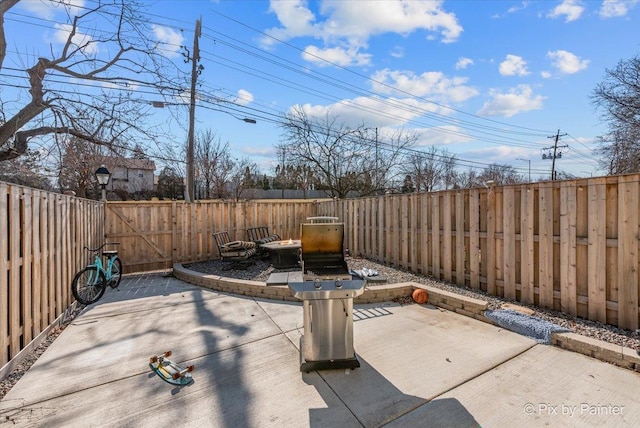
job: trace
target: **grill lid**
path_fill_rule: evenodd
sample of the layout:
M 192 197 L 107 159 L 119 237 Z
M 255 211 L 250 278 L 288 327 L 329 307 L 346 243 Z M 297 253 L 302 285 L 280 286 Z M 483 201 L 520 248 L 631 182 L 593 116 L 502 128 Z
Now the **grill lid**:
M 344 238 L 344 223 L 305 223 L 301 225 L 301 255 L 304 281 L 309 281 L 317 278 L 328 279 L 351 279 L 346 262 L 344 259 L 343 242 Z

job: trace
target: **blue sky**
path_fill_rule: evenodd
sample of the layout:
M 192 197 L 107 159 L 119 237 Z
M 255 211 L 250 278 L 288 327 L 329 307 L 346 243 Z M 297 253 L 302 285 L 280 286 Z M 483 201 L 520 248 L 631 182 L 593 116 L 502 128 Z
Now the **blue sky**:
M 301 105 L 310 116 L 334 115 L 339 123 L 377 127 L 382 135 L 400 129 L 418 134 L 420 151 L 434 145 L 459 157 L 461 167 L 481 168 L 493 162 L 511 164 L 525 175 L 530 161 L 533 178 L 549 174 L 552 162 L 541 158 L 558 129 L 562 135 L 562 158 L 557 160 L 557 168 L 581 176 L 600 175 L 592 151 L 596 138 L 607 130 L 589 99 L 595 86 L 604 79 L 605 70 L 640 53 L 640 4 L 639 0 L 490 1 L 368 1 L 364 0 L 344 1 L 166 1 L 145 2 L 155 37 L 166 43 L 167 52 L 181 62 L 180 45 L 192 46 L 195 21 L 202 17 L 201 58 L 204 69 L 199 79 L 203 92 L 235 103 L 214 103 L 202 99 L 197 109 L 196 130 L 211 129 L 232 147 L 236 156 L 249 156 L 268 174 L 278 161 L 274 146 L 282 139 L 278 119 L 294 105 Z M 6 25 L 10 53 L 46 51 L 57 42 L 56 31 L 61 31 L 59 13 L 42 7 L 42 2 L 33 0 L 18 6 L 17 13 L 45 17 L 50 26 L 40 25 L 21 32 L 15 16 L 8 15 Z M 186 137 L 184 125 L 172 127 L 178 147 Z M 255 118 L 257 123 L 252 126 L 230 116 Z M 189 116 L 185 109 L 183 125 Z M 210 108 L 226 110 L 228 115 Z

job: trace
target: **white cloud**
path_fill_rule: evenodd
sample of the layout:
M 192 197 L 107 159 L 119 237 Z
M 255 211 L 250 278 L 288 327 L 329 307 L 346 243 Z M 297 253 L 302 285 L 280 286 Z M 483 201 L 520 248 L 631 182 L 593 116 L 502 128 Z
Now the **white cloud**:
M 82 33 L 77 29 L 72 39 L 72 43 L 81 49 L 85 54 L 90 55 L 94 54 L 98 52 L 98 47 L 97 43 L 92 43 L 93 39 L 89 34 Z M 59 43 L 64 44 L 66 43 L 73 29 L 73 26 L 69 24 L 55 24 L 54 27 L 56 30 L 54 34 L 54 40 Z
M 249 91 L 242 89 L 240 89 L 237 94 L 237 98 L 236 98 L 235 102 L 240 105 L 247 105 L 254 101 L 254 96 Z
M 303 53 L 302 56 L 306 61 L 312 62 L 319 66 L 327 66 L 331 63 L 341 66 L 351 66 L 356 65 L 361 66 L 370 64 L 371 55 L 359 52 L 358 47 L 352 46 L 347 48 L 337 47 L 323 49 L 313 46 L 308 46 Z
M 520 5 L 521 6 L 513 6 L 508 9 L 507 13 L 512 14 L 510 13 L 514 13 L 520 10 L 522 10 L 528 7 L 529 3 L 528 1 L 522 1 Z
M 624 16 L 637 4 L 639 0 L 604 0 L 601 7 L 599 11 L 599 16 L 603 18 L 608 18 Z
M 453 125 L 445 125 L 428 128 L 421 128 L 413 129 L 411 130 L 417 134 L 417 146 L 425 147 L 434 146 L 441 146 L 455 144 L 460 144 L 472 142 L 473 138 L 465 134 L 465 131 L 458 127 Z
M 325 119 L 328 115 L 336 118 L 342 124 L 355 127 L 359 126 L 363 123 L 380 128 L 385 127 L 398 127 L 406 125 L 409 121 L 413 120 L 427 113 L 434 113 L 447 114 L 451 111 L 436 104 L 409 98 L 358 97 L 351 99 L 345 99 L 331 105 L 318 105 L 306 104 L 290 108 L 301 108 L 309 118 Z
M 516 75 L 520 76 L 524 76 L 529 74 L 526 67 L 527 63 L 523 59 L 522 57 L 516 55 L 508 54 L 505 60 L 499 66 L 499 71 L 501 75 L 506 76 L 512 76 Z
M 442 0 L 416 0 L 382 1 L 370 0 L 321 2 L 316 15 L 308 6 L 307 0 L 271 0 L 270 11 L 276 15 L 281 26 L 265 30 L 266 34 L 280 40 L 288 40 L 298 37 L 311 37 L 323 40 L 323 46 L 314 48 L 319 52 L 350 54 L 359 56 L 352 60 L 341 59 L 339 63 L 360 64 L 363 60 L 363 54 L 359 51 L 367 45 L 369 38 L 378 35 L 392 33 L 406 35 L 420 30 L 428 32 L 427 37 L 436 33 L 443 43 L 451 43 L 458 39 L 463 30 L 454 13 L 444 11 Z M 274 45 L 275 40 L 265 36 L 261 41 L 264 46 Z M 367 19 L 362 19 L 365 12 Z
M 569 22 L 574 21 L 580 18 L 585 9 L 580 0 L 565 0 L 553 9 L 547 16 L 552 18 L 556 18 L 565 17 L 565 22 Z
M 419 97 L 424 97 L 441 103 L 456 102 L 461 102 L 478 95 L 478 91 L 474 88 L 466 85 L 468 79 L 461 77 L 448 78 L 441 72 L 427 72 L 417 75 L 410 71 L 396 71 L 385 69 L 374 73 L 371 77 L 373 84 L 373 90 L 385 94 L 397 93 L 408 94 Z
M 161 49 L 164 54 L 169 57 L 174 57 L 178 55 L 182 45 L 183 45 L 184 39 L 183 35 L 179 32 L 171 28 L 158 25 L 152 23 L 152 29 L 154 33 L 156 40 L 161 43 Z
M 497 116 L 510 117 L 522 112 L 542 109 L 544 97 L 540 95 L 534 95 L 531 86 L 523 84 L 511 89 L 506 93 L 502 93 L 496 90 L 490 90 L 491 100 L 485 102 L 477 114 L 485 116 Z
M 66 0 L 59 2 L 36 0 L 23 0 L 18 2 L 18 6 L 41 18 L 48 19 L 52 19 L 56 11 L 65 9 L 69 11 L 69 16 L 77 16 L 83 9 L 85 2 L 84 0 Z
M 265 33 L 280 40 L 287 40 L 298 37 L 309 36 L 315 37 L 322 35 L 322 28 L 315 24 L 315 16 L 307 7 L 307 0 L 289 0 L 291 1 L 271 0 L 269 12 L 276 14 L 283 27 L 274 28 L 266 30 Z M 271 45 L 276 43 L 273 39 L 266 37 L 262 39 L 262 43 L 266 45 Z
M 528 151 L 522 148 L 506 145 L 494 145 L 483 147 L 479 147 L 475 144 L 474 147 L 459 153 L 460 158 L 475 160 L 485 163 L 492 163 L 504 164 L 512 166 L 523 176 L 527 176 L 528 167 L 528 163 L 517 158 L 528 159 L 535 159 L 539 156 L 537 152 Z M 538 171 L 535 167 L 533 171 Z
M 456 69 L 465 69 L 469 66 L 474 64 L 474 62 L 472 59 L 464 57 L 460 57 L 456 63 L 455 66 Z
M 552 76 L 552 74 L 550 72 L 546 71 L 542 71 L 540 74 L 542 78 L 547 79 L 551 78 Z
M 391 52 L 390 53 L 391 56 L 395 58 L 403 58 L 405 53 L 404 50 L 405 49 L 401 46 L 395 46 Z
M 510 14 L 517 13 L 518 11 L 526 9 L 529 6 L 530 2 L 526 0 L 523 0 L 520 5 L 513 6 L 508 9 L 506 13 L 502 14 L 496 14 L 491 17 L 494 19 L 501 19 Z
M 559 70 L 560 73 L 565 74 L 573 74 L 587 68 L 590 61 L 581 59 L 573 53 L 564 50 L 548 51 L 547 57 L 552 60 L 552 65 Z

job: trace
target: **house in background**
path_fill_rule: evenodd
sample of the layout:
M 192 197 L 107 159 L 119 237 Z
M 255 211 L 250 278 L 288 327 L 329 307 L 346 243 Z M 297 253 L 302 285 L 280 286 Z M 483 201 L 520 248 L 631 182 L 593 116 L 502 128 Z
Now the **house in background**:
M 155 162 L 149 159 L 109 157 L 104 159 L 104 163 L 111 173 L 111 179 L 106 188 L 111 191 L 118 189 L 123 190 L 131 194 L 136 192 L 145 191 L 154 191 L 154 182 Z

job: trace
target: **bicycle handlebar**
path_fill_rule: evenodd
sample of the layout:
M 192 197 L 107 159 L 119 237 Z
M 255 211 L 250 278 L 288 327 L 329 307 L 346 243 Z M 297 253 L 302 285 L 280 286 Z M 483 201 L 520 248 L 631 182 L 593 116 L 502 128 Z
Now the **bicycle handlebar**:
M 92 249 L 86 246 L 82 247 L 86 250 L 92 252 L 96 252 L 100 250 L 104 247 L 108 245 L 118 245 L 121 243 L 119 242 L 106 242 L 101 245 L 101 246 L 94 249 Z

